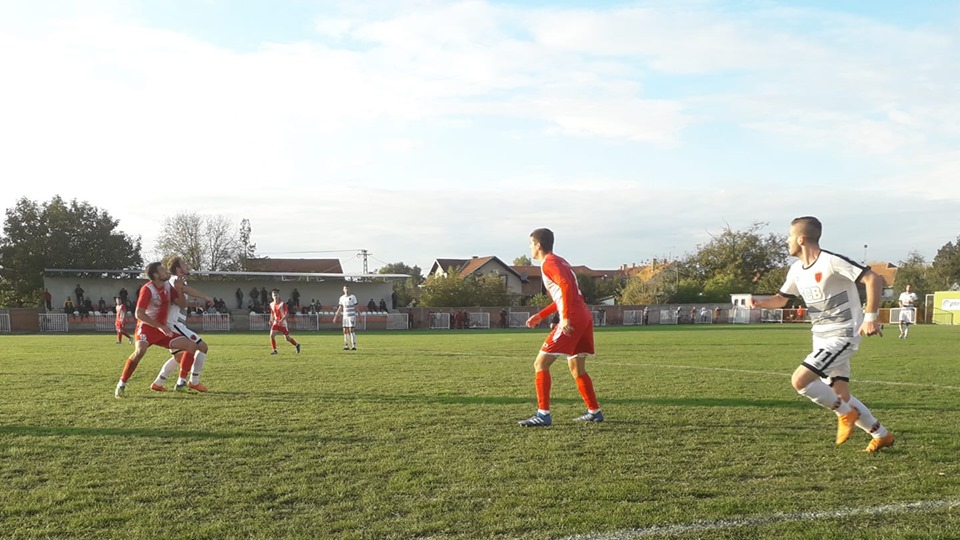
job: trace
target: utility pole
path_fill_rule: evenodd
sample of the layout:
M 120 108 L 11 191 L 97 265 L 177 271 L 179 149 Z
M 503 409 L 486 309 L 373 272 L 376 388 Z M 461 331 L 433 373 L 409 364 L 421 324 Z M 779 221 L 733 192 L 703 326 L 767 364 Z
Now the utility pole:
M 362 257 L 363 261 L 363 274 L 368 274 L 368 258 L 369 252 L 365 249 L 361 249 L 357 256 Z

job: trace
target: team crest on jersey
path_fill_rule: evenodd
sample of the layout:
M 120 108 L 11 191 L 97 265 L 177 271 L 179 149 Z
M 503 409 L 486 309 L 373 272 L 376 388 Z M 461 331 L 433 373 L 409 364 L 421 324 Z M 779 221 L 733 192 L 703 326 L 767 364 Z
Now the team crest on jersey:
M 822 279 L 823 275 L 822 272 L 816 272 L 814 275 L 815 281 L 818 283 L 820 283 Z

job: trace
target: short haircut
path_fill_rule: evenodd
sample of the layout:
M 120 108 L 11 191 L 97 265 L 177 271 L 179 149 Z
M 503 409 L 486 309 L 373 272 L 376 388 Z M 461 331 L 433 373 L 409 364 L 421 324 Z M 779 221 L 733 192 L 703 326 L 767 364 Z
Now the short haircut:
M 172 274 L 176 274 L 176 268 L 183 268 L 184 261 L 182 257 L 178 255 L 174 256 L 168 261 L 167 266 L 168 271 Z
M 151 280 L 155 279 L 155 276 L 159 274 L 159 270 L 163 264 L 160 262 L 152 262 L 146 267 L 145 272 L 149 279 Z
M 534 239 L 540 246 L 542 251 L 546 253 L 552 253 L 554 244 L 554 234 L 550 229 L 544 228 L 538 228 L 530 233 L 530 237 Z
M 271 292 L 272 294 L 276 294 L 278 295 L 280 294 L 280 290 L 277 288 L 273 288 Z
M 801 216 L 791 221 L 791 226 L 799 226 L 800 235 L 805 237 L 815 242 L 819 242 L 822 232 L 822 224 L 816 217 L 808 216 Z

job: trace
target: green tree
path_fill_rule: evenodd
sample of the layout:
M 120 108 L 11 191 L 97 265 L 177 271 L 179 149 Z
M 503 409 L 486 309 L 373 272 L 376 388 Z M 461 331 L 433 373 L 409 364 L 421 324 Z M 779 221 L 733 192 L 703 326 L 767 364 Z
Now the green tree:
M 451 267 L 446 276 L 434 275 L 427 279 L 422 288 L 420 296 L 420 305 L 424 307 L 451 307 L 512 305 L 518 299 L 510 294 L 505 283 L 500 276 L 493 274 L 463 277 Z
M 894 298 L 896 299 L 900 293 L 904 292 L 906 285 L 911 285 L 913 292 L 922 298 L 925 293 L 934 292 L 929 281 L 929 276 L 931 272 L 931 266 L 927 263 L 925 258 L 917 251 L 913 251 L 908 254 L 907 259 L 899 261 L 895 281 L 892 285 L 894 289 Z
M 19 199 L 14 208 L 7 209 L 3 235 L 0 239 L 0 301 L 9 306 L 40 305 L 43 287 L 44 268 L 102 270 L 138 268 L 143 265 L 140 237 L 134 238 L 116 230 L 119 222 L 106 213 L 86 202 L 71 201 L 67 203 L 57 195 L 47 202 L 42 204 L 23 198 Z
M 658 296 L 661 292 L 660 288 L 653 280 L 645 281 L 638 276 L 633 276 L 627 280 L 619 296 L 619 303 L 625 305 L 653 304 L 658 302 Z
M 530 258 L 525 255 L 521 255 L 513 260 L 513 266 L 531 266 L 532 262 Z
M 933 290 L 946 290 L 956 283 L 960 283 L 960 237 L 958 237 L 956 243 L 949 242 L 940 248 L 933 260 L 932 265 L 929 284 Z
M 410 305 L 419 295 L 419 287 L 425 281 L 420 266 L 409 266 L 402 262 L 387 264 L 377 271 L 381 274 L 404 274 L 412 276 L 406 279 L 393 281 L 393 292 L 396 293 L 397 299 L 396 303 L 397 307 Z

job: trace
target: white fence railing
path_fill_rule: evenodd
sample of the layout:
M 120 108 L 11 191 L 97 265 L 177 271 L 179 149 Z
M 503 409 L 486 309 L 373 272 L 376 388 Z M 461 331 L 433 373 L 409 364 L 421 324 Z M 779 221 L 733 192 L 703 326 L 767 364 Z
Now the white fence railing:
M 202 315 L 202 328 L 204 332 L 229 332 L 231 327 L 230 315 L 217 313 L 211 314 L 205 314 Z
M 510 312 L 508 315 L 508 326 L 511 328 L 522 328 L 526 326 L 526 322 L 530 316 L 530 312 Z

